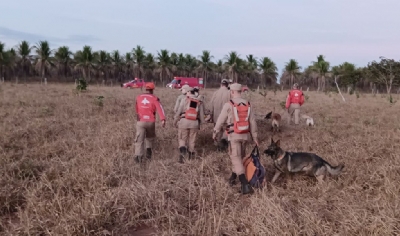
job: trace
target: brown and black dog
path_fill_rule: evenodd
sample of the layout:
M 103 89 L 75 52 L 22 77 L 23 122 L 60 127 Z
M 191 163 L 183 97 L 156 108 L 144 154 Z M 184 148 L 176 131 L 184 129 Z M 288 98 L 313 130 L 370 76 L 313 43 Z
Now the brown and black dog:
M 280 132 L 281 115 L 272 111 L 265 116 L 265 119 L 272 119 L 271 125 L 272 125 L 271 129 L 275 135 L 275 132 Z M 274 109 L 275 111 L 275 108 Z

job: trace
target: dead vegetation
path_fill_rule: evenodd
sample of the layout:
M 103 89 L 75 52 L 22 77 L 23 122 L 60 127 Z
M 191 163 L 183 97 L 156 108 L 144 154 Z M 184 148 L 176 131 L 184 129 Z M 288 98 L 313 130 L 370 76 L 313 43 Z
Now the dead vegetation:
M 328 177 L 324 186 L 318 186 L 312 178 L 293 175 L 291 179 L 279 178 L 276 185 L 269 184 L 273 174 L 272 162 L 269 157 L 261 156 L 267 171 L 267 187 L 250 196 L 242 196 L 238 193 L 239 185 L 232 188 L 225 182 L 230 173 L 230 162 L 227 154 L 217 153 L 211 139 L 212 124 L 207 125 L 209 130 L 200 132 L 196 150 L 203 158 L 181 164 L 177 163 L 177 132 L 172 126 L 172 110 L 178 91 L 157 88 L 156 93 L 161 99 L 168 117 L 167 127 L 163 130 L 157 122 L 157 139 L 153 161 L 139 166 L 133 160 L 133 138 L 135 130 L 134 99 L 141 90 L 89 86 L 88 91 L 76 94 L 73 85 L 19 85 L 5 84 L 0 92 L 0 232 L 4 235 L 144 235 L 155 231 L 157 235 L 392 235 L 400 234 L 400 126 L 399 105 L 387 103 L 387 99 L 366 94 L 359 98 L 347 94 L 345 104 L 336 93 L 329 96 L 322 93 L 308 92 L 309 97 L 301 112 L 313 117 L 317 125 L 313 128 L 307 128 L 303 119 L 301 127 L 287 127 L 283 116 L 282 132 L 273 139 L 281 138 L 284 149 L 295 151 L 311 151 L 317 153 L 333 164 L 345 162 L 344 173 L 336 179 Z M 284 100 L 287 93 L 278 91 L 275 95 L 269 92 L 264 99 L 256 93 L 249 95 L 259 118 L 258 123 L 262 151 L 269 143 L 271 135 L 269 122 L 263 120 L 264 115 Z M 213 90 L 206 90 L 206 102 Z

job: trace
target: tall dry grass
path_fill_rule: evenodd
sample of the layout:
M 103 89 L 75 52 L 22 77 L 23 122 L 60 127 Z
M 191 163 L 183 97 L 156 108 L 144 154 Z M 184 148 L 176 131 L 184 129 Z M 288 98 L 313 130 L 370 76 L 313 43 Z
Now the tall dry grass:
M 137 165 L 133 159 L 133 139 L 135 131 L 134 97 L 141 91 L 90 86 L 87 92 L 76 94 L 72 85 L 20 85 L 4 84 L 0 90 L 0 230 L 2 235 L 143 235 L 154 232 L 158 235 L 394 235 L 400 233 L 400 120 L 398 103 L 392 105 L 383 97 L 366 94 L 346 96 L 347 102 L 343 103 L 337 94 L 306 92 L 309 97 L 301 112 L 313 116 L 317 127 L 307 128 L 303 119 L 301 127 L 288 127 L 283 123 L 282 133 L 277 135 L 286 150 L 316 152 L 332 164 L 345 163 L 344 172 L 336 179 L 329 177 L 324 185 L 318 186 L 313 178 L 302 176 L 294 176 L 290 179 L 280 177 L 275 185 L 269 184 L 274 171 L 270 157 L 261 156 L 267 171 L 267 187 L 249 196 L 243 196 L 238 193 L 239 185 L 230 188 L 227 182 L 231 165 L 227 154 L 216 152 L 211 136 L 212 124 L 207 124 L 208 130 L 200 132 L 197 142 L 197 152 L 202 158 L 178 164 L 177 131 L 172 126 L 172 110 L 178 91 L 157 88 L 156 93 L 161 99 L 168 117 L 167 126 L 164 130 L 157 122 L 157 139 L 152 162 Z M 269 93 L 265 98 L 252 91 L 248 96 L 254 106 L 258 117 L 261 151 L 269 144 L 271 136 L 269 124 L 262 117 L 275 106 L 278 111 L 288 92 Z M 207 90 L 205 95 L 208 102 L 214 90 Z M 96 96 L 104 96 L 103 107 Z

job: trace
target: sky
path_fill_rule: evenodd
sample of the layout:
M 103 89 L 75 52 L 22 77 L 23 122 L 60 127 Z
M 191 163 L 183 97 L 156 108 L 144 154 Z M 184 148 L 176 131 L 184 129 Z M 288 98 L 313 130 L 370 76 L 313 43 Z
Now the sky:
M 213 60 L 223 59 L 230 51 L 236 51 L 243 58 L 252 53 L 256 58 L 269 57 L 277 64 L 280 75 L 287 61 L 293 58 L 297 60 L 302 68 L 308 67 L 321 53 L 332 66 L 348 61 L 364 67 L 369 62 L 383 56 L 400 60 L 400 0 L 248 0 L 143 0 L 41 0 L 37 1 L 17 0 L 0 0 L 1 11 L 0 18 L 0 41 L 12 48 L 24 39 L 34 45 L 40 40 L 48 40 L 52 48 L 67 45 L 73 52 L 88 44 L 95 50 L 119 51 L 124 54 L 131 51 L 137 45 L 143 46 L 146 52 L 156 53 L 164 48 L 171 52 L 188 53 L 198 57 L 206 49 L 214 56 Z

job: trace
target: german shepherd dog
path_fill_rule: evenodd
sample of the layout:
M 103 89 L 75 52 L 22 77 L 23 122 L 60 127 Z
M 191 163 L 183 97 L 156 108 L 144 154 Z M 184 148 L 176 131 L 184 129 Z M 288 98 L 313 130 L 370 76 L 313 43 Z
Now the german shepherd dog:
M 288 174 L 289 173 L 303 172 L 307 175 L 315 177 L 317 179 L 318 183 L 322 183 L 328 173 L 334 176 L 339 175 L 344 167 L 344 164 L 340 164 L 337 166 L 333 166 L 319 156 L 313 153 L 297 152 L 287 152 L 283 150 L 280 146 L 280 140 L 274 142 L 271 137 L 271 143 L 265 151 L 264 149 L 264 154 L 271 156 L 272 160 L 273 160 L 276 171 L 271 183 L 274 183 L 280 175 L 282 173 Z
M 281 115 L 277 113 L 275 113 L 275 109 L 274 107 L 274 112 L 272 111 L 268 113 L 265 117 L 265 119 L 272 119 L 271 126 L 272 126 L 271 129 L 275 135 L 276 132 L 280 132 L 280 129 Z

